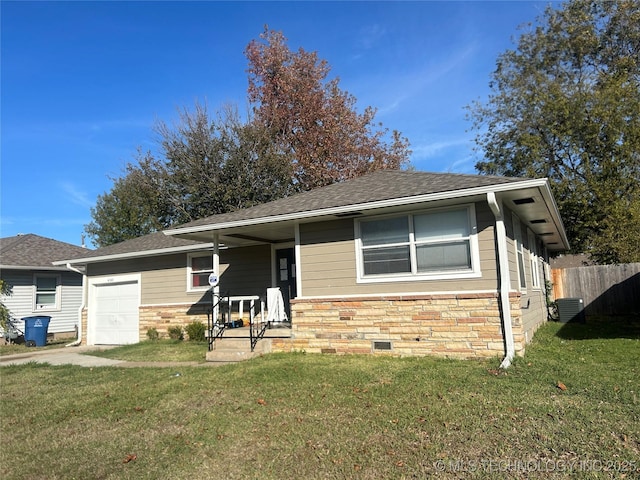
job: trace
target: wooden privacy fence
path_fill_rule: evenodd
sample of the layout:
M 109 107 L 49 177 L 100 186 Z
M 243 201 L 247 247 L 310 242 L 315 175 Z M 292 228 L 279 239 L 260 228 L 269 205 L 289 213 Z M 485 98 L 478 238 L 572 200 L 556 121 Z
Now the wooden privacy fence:
M 585 315 L 626 315 L 631 314 L 640 315 L 640 262 L 631 264 L 586 266 L 558 269 L 552 269 L 552 278 L 554 299 L 567 298 L 582 298 L 584 302 Z

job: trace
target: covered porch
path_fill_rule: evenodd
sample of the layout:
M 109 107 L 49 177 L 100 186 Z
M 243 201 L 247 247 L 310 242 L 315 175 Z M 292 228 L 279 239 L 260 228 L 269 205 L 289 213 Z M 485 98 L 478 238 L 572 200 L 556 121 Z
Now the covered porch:
M 267 289 L 266 298 L 254 295 L 248 296 L 226 296 L 213 294 L 214 303 L 207 313 L 207 328 L 205 335 L 208 341 L 208 351 L 206 357 L 208 361 L 228 362 L 244 360 L 265 353 L 271 352 L 273 339 L 286 339 L 291 337 L 291 320 L 285 309 L 284 299 L 279 287 Z

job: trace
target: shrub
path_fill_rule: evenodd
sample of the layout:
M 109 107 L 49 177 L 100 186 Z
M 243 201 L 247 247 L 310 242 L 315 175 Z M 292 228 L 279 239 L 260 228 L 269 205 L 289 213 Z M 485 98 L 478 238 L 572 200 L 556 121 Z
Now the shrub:
M 168 329 L 168 334 L 171 339 L 178 340 L 182 340 L 184 339 L 183 330 L 182 326 L 175 325 L 177 326 L 170 326 Z
M 159 334 L 156 328 L 152 327 L 150 328 L 148 328 L 146 334 L 148 339 L 152 341 L 158 340 L 159 336 Z
M 194 341 L 201 342 L 205 341 L 205 331 L 206 327 L 202 322 L 198 321 L 190 322 L 186 327 L 186 332 L 190 341 Z

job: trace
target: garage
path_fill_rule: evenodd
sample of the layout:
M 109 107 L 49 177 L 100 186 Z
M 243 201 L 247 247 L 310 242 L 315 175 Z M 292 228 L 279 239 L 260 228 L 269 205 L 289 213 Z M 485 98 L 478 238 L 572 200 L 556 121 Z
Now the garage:
M 92 300 L 90 304 L 93 308 L 89 313 L 88 344 L 117 345 L 131 344 L 139 342 L 139 280 L 116 281 L 112 280 L 105 283 L 93 283 L 91 290 Z

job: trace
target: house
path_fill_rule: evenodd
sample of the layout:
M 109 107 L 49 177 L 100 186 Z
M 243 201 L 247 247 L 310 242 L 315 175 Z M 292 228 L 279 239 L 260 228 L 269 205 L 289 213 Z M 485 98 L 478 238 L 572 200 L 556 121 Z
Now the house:
M 522 354 L 537 327 L 547 319 L 545 290 L 549 253 L 568 249 L 568 240 L 547 180 L 406 171 L 383 171 L 242 210 L 208 217 L 156 234 L 91 252 L 90 256 L 67 260 L 73 266 L 84 269 L 88 279 L 87 342 L 102 341 L 103 308 L 114 308 L 115 300 L 129 309 L 131 335 L 125 341 L 136 341 L 151 326 L 160 330 L 166 325 L 202 318 L 213 299 L 225 294 L 244 299 L 263 295 L 267 287 L 280 287 L 290 322 L 290 337 L 272 342 L 272 351 L 292 351 L 410 355 L 436 355 L 465 358 L 503 356 L 507 365 L 515 354 Z M 211 288 L 207 280 L 211 275 L 217 280 Z
M 26 317 L 45 315 L 51 317 L 47 332 L 55 337 L 75 337 L 77 333 L 79 313 L 82 302 L 82 274 L 67 268 L 63 265 L 54 266 L 52 262 L 61 259 L 86 255 L 87 250 L 85 248 L 32 234 L 25 234 L 0 239 L 0 277 L 12 287 L 12 295 L 2 297 L 2 302 L 9 310 L 12 316 L 19 320 Z

